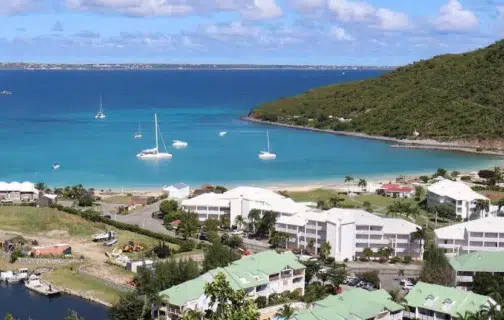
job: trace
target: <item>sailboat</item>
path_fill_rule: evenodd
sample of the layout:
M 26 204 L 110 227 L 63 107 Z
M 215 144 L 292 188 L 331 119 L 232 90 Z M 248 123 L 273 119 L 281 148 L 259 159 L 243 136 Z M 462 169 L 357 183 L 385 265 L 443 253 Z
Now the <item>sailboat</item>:
M 172 146 L 179 149 L 180 148 L 184 148 L 188 146 L 188 143 L 184 141 L 178 140 L 173 140 Z
M 106 118 L 106 116 L 103 112 L 103 109 L 102 96 L 100 96 L 100 107 L 99 112 L 95 115 L 95 119 L 102 119 Z
M 276 154 L 270 152 L 269 131 L 266 132 L 267 138 L 267 151 L 261 151 L 258 156 L 260 159 L 265 160 L 271 160 L 276 159 Z
M 155 148 L 142 150 L 137 156 L 140 159 L 163 159 L 172 158 L 172 154 L 168 153 L 164 144 L 164 142 L 161 135 L 161 139 L 163 143 L 166 152 L 159 152 L 158 135 L 159 130 L 157 120 L 157 115 L 155 112 Z
M 140 121 L 138 124 L 138 131 L 134 134 L 134 138 L 137 139 L 141 139 L 143 135 L 142 134 L 140 125 Z

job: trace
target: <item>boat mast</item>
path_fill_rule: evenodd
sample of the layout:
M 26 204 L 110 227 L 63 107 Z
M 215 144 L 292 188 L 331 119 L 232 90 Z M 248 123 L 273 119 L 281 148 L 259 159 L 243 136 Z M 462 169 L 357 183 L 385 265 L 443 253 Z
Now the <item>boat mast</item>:
M 269 131 L 267 131 L 267 152 L 270 153 L 270 148 L 269 135 Z
M 155 113 L 155 131 L 156 147 L 156 151 L 158 151 L 158 133 L 157 118 L 157 113 Z
M 102 113 L 103 113 L 102 100 L 102 95 L 100 95 L 100 108 L 99 112 Z

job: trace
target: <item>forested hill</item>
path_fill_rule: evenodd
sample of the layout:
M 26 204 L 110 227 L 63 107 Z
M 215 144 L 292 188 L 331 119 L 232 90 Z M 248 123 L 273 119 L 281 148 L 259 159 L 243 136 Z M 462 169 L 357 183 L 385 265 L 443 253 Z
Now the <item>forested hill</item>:
M 467 53 L 443 55 L 402 67 L 373 79 L 338 84 L 310 90 L 304 94 L 264 104 L 251 111 L 249 116 L 257 119 L 341 131 L 349 131 L 398 138 L 411 138 L 415 129 L 419 134 L 419 139 L 454 140 L 471 142 L 484 140 L 498 142 L 504 141 L 504 39 L 488 47 Z M 345 122 L 337 118 L 352 119 Z

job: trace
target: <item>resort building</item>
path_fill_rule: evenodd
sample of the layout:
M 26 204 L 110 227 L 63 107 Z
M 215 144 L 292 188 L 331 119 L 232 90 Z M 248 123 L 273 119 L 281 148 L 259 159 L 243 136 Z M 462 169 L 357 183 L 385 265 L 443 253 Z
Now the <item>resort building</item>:
M 276 212 L 277 216 L 292 215 L 298 212 L 308 210 L 307 206 L 294 202 L 292 199 L 285 197 L 270 190 L 254 187 L 242 186 L 230 190 L 220 194 L 211 192 L 202 194 L 193 198 L 181 201 L 183 209 L 197 213 L 200 221 L 205 221 L 210 218 L 219 219 L 221 215 L 229 215 L 231 224 L 235 223 L 236 217 L 240 215 L 246 220 L 250 211 L 255 208 L 262 213 L 270 211 Z
M 452 181 L 448 179 L 444 179 L 435 183 L 428 187 L 427 202 L 428 206 L 432 206 L 440 204 L 446 204 L 454 207 L 456 214 L 467 220 L 480 218 L 479 213 L 475 212 L 477 200 L 484 200 L 489 201 L 489 199 L 482 195 L 474 191 L 467 185 L 465 183 Z
M 383 195 L 388 197 L 399 198 L 411 198 L 414 194 L 415 190 L 412 188 L 405 186 L 404 186 L 397 184 L 383 184 L 377 191 L 378 194 Z
M 34 184 L 30 182 L 25 182 L 21 183 L 17 182 L 13 182 L 9 183 L 5 182 L 0 182 L 0 201 L 33 201 L 39 198 L 39 190 L 36 189 Z
M 323 300 L 316 302 L 310 310 L 296 313 L 288 320 L 344 320 L 348 319 L 361 320 L 373 319 L 388 320 L 403 320 L 403 315 L 404 307 L 401 305 L 392 301 L 390 295 L 384 290 L 369 291 L 358 288 L 355 288 L 338 295 L 331 295 Z
M 169 199 L 185 199 L 189 197 L 190 195 L 190 187 L 187 185 L 181 182 L 175 184 L 163 187 L 163 192 L 167 193 Z
M 494 306 L 500 311 L 500 307 L 492 298 L 459 289 L 421 282 L 418 282 L 410 292 L 405 297 L 407 309 L 404 313 L 404 318 L 409 319 L 416 319 L 429 320 L 444 319 L 449 320 L 464 317 L 467 313 L 474 314 L 482 310 L 482 308 Z
M 347 209 L 335 208 L 323 212 L 305 211 L 292 216 L 282 216 L 278 218 L 275 227 L 277 231 L 284 232 L 289 235 L 287 247 L 291 249 L 297 248 L 308 250 L 313 245 L 313 253 L 318 253 L 319 249 L 325 242 L 329 242 L 331 249 L 330 255 L 337 260 L 354 259 L 361 257 L 364 249 L 369 248 L 375 252 L 382 248 L 391 247 L 392 255 L 401 257 L 410 256 L 414 259 L 421 259 L 423 250 L 420 241 L 411 242 L 411 234 L 421 227 L 403 219 L 383 218 L 360 209 Z
M 454 273 L 455 283 L 457 287 L 471 288 L 473 281 L 473 277 L 477 274 L 487 273 L 493 275 L 495 274 L 504 275 L 504 251 L 480 251 L 461 255 L 460 255 L 453 258 L 449 261 Z
M 240 258 L 227 267 L 214 269 L 194 279 L 170 288 L 159 293 L 160 297 L 164 301 L 160 310 L 160 316 L 169 319 L 181 319 L 182 315 L 189 309 L 203 312 L 209 308 L 210 299 L 204 295 L 205 284 L 211 282 L 219 273 L 223 273 L 234 290 L 244 290 L 248 298 L 253 299 L 262 296 L 267 297 L 272 294 L 297 291 L 304 296 L 305 274 L 305 266 L 299 263 L 295 255 L 290 252 L 279 253 L 271 250 Z
M 437 246 L 443 249 L 448 256 L 452 256 L 479 251 L 504 251 L 504 217 L 489 217 L 478 219 L 441 228 L 435 230 L 435 242 Z

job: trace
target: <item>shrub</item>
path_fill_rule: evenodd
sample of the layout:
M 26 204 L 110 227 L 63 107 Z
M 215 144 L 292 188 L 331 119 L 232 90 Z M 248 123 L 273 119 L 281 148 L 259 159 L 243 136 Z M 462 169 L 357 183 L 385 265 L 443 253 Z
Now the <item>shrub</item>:
M 78 199 L 78 205 L 82 207 L 88 207 L 92 206 L 94 201 L 94 197 L 92 195 L 88 194 L 86 194 Z
M 382 264 L 387 262 L 388 260 L 388 259 L 384 257 L 380 257 L 379 259 L 379 263 L 383 263 Z
M 297 301 L 301 301 L 302 297 L 300 292 L 297 290 L 290 292 L 289 299 L 292 300 Z
M 23 253 L 18 249 L 15 249 L 11 254 L 10 259 L 10 263 L 14 263 L 16 262 L 18 258 L 23 257 Z
M 393 264 L 401 262 L 401 258 L 400 258 L 396 256 L 395 256 L 391 258 L 389 262 Z
M 371 283 L 376 288 L 378 288 L 380 284 L 379 273 L 379 272 L 375 270 L 376 271 L 367 272 L 361 273 L 363 274 L 358 275 L 359 279 L 360 279 L 365 282 Z
M 161 243 L 161 241 L 158 245 L 153 248 L 153 252 L 157 255 L 158 258 L 162 259 L 167 258 L 170 254 L 170 249 L 165 243 Z
M 270 295 L 268 299 L 268 304 L 269 306 L 273 306 L 278 304 L 281 303 L 281 297 L 276 293 L 274 293 Z
M 427 176 L 420 176 L 419 178 L 423 183 L 427 183 L 429 181 L 429 177 Z
M 345 257 L 344 262 L 348 262 L 349 260 L 350 259 L 346 258 Z
M 490 179 L 494 177 L 495 176 L 495 172 L 492 170 L 481 170 L 478 172 L 478 176 L 483 179 Z
M 470 176 L 463 176 L 460 178 L 462 181 L 466 181 L 467 182 L 472 180 Z
M 268 303 L 268 301 L 267 297 L 263 296 L 259 296 L 255 301 L 256 304 L 259 309 L 267 307 Z
M 327 259 L 326 257 L 326 262 L 327 264 L 331 264 L 335 262 L 335 258 L 333 257 L 328 257 Z
M 403 259 L 403 263 L 406 264 L 408 264 L 412 262 L 412 257 L 410 256 L 405 256 Z
M 196 245 L 195 241 L 194 241 L 190 239 L 186 239 L 188 240 L 184 240 L 180 245 L 180 252 L 188 252 L 193 250 L 194 249 Z

